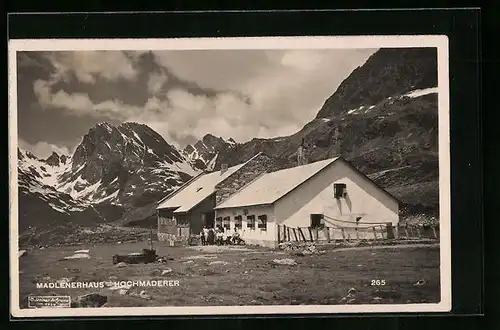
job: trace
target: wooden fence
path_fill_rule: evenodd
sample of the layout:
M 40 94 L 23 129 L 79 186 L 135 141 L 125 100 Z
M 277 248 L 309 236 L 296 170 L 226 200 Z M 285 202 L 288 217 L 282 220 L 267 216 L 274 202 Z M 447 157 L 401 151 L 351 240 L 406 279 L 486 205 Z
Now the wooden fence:
M 357 226 L 322 226 L 313 228 L 311 227 L 291 227 L 284 225 L 277 225 L 278 242 L 331 242 L 342 241 L 347 242 L 363 240 L 370 240 L 405 239 L 439 239 L 439 226 L 430 226 L 404 225 L 395 227 L 390 223 L 378 224 L 368 225 L 364 224 Z

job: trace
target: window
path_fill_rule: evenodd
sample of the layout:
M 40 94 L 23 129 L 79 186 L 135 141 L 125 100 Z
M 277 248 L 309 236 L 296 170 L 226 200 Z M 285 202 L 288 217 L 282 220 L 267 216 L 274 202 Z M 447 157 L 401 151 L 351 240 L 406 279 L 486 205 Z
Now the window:
M 262 229 L 263 230 L 267 230 L 267 215 L 261 215 L 259 216 L 258 217 L 258 228 Z
M 323 214 L 311 214 L 310 217 L 311 224 L 310 227 L 313 228 L 321 228 L 324 226 L 323 217 L 324 219 Z
M 235 228 L 237 229 L 241 229 L 242 227 L 242 216 L 240 215 L 238 215 L 234 217 L 235 221 Z
M 346 184 L 342 183 L 336 183 L 333 185 L 334 189 L 334 197 L 338 199 L 339 198 L 345 197 L 347 193 L 346 190 Z
M 223 228 L 226 230 L 230 230 L 230 217 L 228 216 L 223 218 Z
M 251 215 L 247 216 L 247 228 L 249 228 L 254 229 L 255 227 L 255 217 L 254 215 Z
M 215 220 L 215 228 L 217 228 L 221 226 L 222 226 L 222 217 L 217 217 Z

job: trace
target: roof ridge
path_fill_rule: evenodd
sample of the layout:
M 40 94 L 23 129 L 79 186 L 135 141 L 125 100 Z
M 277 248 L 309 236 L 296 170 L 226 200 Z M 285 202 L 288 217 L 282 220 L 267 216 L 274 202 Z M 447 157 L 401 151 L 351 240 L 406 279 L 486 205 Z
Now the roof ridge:
M 257 177 L 260 178 L 265 175 L 270 175 L 287 170 L 302 168 L 305 166 L 319 163 L 323 161 L 325 162 L 325 164 L 312 173 L 302 180 L 301 180 L 289 190 L 285 191 L 278 197 L 270 202 L 271 204 L 274 203 L 304 183 L 330 165 L 342 157 L 334 157 L 336 158 L 331 158 L 304 165 L 300 166 L 297 166 L 277 171 L 271 172 L 265 172 L 260 176 Z M 223 202 L 215 207 L 217 209 L 225 203 L 229 201 L 239 193 L 243 191 L 244 189 L 240 189 Z M 250 186 L 250 182 L 248 185 L 244 186 L 245 189 Z M 258 179 L 251 181 L 252 185 Z

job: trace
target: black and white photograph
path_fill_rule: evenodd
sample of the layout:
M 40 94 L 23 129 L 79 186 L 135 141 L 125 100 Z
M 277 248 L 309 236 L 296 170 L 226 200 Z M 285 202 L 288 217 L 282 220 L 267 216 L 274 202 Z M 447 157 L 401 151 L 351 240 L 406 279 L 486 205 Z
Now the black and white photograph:
M 56 316 L 170 315 L 431 312 L 451 310 L 448 43 L 444 36 L 359 36 L 355 37 L 288 37 L 171 39 L 11 40 L 9 46 L 10 245 L 12 315 L 25 317 Z

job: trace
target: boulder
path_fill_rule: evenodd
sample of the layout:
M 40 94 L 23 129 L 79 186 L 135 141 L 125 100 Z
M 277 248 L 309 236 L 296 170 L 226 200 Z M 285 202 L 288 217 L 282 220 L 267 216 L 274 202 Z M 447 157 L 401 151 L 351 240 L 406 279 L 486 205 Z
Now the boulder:
M 273 262 L 274 264 L 285 265 L 297 265 L 296 261 L 294 259 L 290 259 L 286 258 L 284 259 L 274 259 Z
M 80 296 L 72 303 L 72 307 L 82 307 L 84 308 L 101 307 L 106 303 L 108 299 L 107 296 L 102 295 L 97 293 L 92 293 L 81 296 Z
M 73 255 L 62 258 L 65 260 L 83 259 L 90 259 L 90 258 L 89 254 L 83 253 L 76 253 L 78 254 L 73 254 Z

